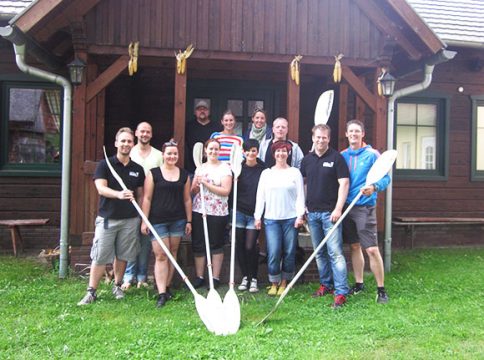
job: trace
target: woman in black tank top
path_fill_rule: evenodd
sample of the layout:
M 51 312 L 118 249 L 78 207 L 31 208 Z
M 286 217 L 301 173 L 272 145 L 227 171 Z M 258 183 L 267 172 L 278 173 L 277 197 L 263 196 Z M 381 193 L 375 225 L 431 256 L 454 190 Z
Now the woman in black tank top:
M 190 192 L 191 184 L 187 171 L 176 166 L 178 159 L 178 150 L 177 145 L 173 140 L 164 144 L 162 148 L 164 162 L 162 166 L 153 169 L 147 174 L 144 186 L 144 196 L 142 206 L 142 210 L 149 219 L 156 231 L 175 259 L 182 236 L 191 234 L 192 204 Z M 174 274 L 174 268 L 160 245 L 153 235 L 152 246 L 155 257 L 155 264 L 154 275 L 159 294 L 156 307 L 162 307 L 172 296 L 169 288 Z M 149 234 L 148 226 L 143 222 L 141 228 L 143 234 Z

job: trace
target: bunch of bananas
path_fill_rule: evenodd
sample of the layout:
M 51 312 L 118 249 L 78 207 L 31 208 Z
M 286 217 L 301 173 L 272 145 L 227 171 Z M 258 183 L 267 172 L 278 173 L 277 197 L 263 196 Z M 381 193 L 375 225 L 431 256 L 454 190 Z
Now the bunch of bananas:
M 129 46 L 128 47 L 128 53 L 130 58 L 128 64 L 128 72 L 130 76 L 137 72 L 138 68 L 138 62 L 137 64 L 138 59 L 139 47 L 139 41 L 135 41 L 137 42 L 130 42 Z
M 175 56 L 177 61 L 177 74 L 181 75 L 185 74 L 186 70 L 186 60 L 190 57 L 194 50 L 194 48 L 192 44 L 191 44 L 182 52 L 180 49 L 178 53 L 175 52 Z
M 341 53 L 336 56 L 334 56 L 335 60 L 335 63 L 333 73 L 333 79 L 335 83 L 340 83 L 342 78 L 342 74 L 341 61 L 344 55 Z
M 292 61 L 291 60 L 290 67 L 291 78 L 299 87 L 300 81 L 300 62 L 303 57 L 304 56 L 298 55 L 297 56 L 296 55 Z

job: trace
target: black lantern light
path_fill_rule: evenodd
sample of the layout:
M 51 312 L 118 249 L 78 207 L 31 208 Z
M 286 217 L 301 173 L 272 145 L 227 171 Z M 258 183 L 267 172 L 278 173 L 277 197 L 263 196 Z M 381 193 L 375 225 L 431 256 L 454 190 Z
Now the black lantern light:
M 70 79 L 72 84 L 76 86 L 81 84 L 82 82 L 84 69 L 86 65 L 83 61 L 76 57 L 72 62 L 67 65 L 69 69 Z
M 383 96 L 387 97 L 391 97 L 393 95 L 396 79 L 389 72 L 385 72 L 380 78 L 379 80 L 381 84 L 382 92 Z

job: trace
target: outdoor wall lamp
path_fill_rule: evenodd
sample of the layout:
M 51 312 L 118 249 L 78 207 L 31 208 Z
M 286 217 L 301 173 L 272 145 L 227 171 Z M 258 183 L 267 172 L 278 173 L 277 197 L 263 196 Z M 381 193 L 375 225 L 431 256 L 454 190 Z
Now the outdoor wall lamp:
M 382 95 L 386 97 L 390 97 L 393 95 L 395 86 L 396 78 L 392 76 L 389 72 L 384 72 L 384 73 L 380 78 L 379 80 L 381 84 L 382 91 Z
M 81 84 L 82 82 L 84 70 L 86 66 L 86 64 L 81 60 L 77 57 L 75 57 L 75 59 L 70 63 L 67 66 L 69 70 L 70 78 L 71 83 L 76 86 Z

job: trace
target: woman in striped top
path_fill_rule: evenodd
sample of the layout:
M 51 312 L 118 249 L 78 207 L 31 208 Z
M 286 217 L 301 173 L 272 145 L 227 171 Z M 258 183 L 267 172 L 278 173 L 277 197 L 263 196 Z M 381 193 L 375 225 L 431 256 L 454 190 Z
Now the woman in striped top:
M 243 141 L 242 137 L 238 136 L 235 132 L 236 120 L 234 115 L 231 110 L 227 110 L 223 115 L 221 121 L 223 128 L 224 128 L 222 132 L 216 132 L 211 135 L 211 139 L 216 139 L 220 144 L 219 160 L 228 163 L 230 162 L 230 157 L 231 149 L 234 143 L 242 147 Z

